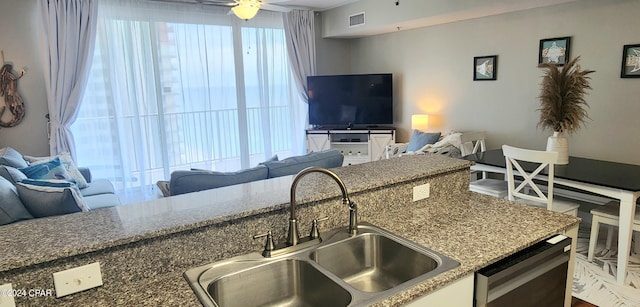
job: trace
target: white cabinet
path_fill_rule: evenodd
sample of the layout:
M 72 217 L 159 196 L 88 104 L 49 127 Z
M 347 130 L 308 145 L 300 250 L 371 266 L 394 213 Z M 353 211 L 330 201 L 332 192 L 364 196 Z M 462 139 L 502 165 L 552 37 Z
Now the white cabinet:
M 423 306 L 441 306 L 472 307 L 474 300 L 474 275 L 473 273 L 458 280 L 453 283 L 424 296 L 420 297 L 404 306 L 418 307 Z
M 395 138 L 389 136 L 389 134 L 370 134 L 369 146 L 370 160 L 375 161 L 379 160 L 386 159 L 386 150 L 387 146 L 395 144 Z
M 395 130 L 391 128 L 383 129 L 347 130 L 307 130 L 307 152 L 334 149 L 341 151 L 345 157 L 343 165 L 347 165 L 356 164 L 384 159 L 386 155 L 385 151 L 387 145 L 395 144 Z
M 307 153 L 326 150 L 330 148 L 330 139 L 328 133 L 307 133 Z

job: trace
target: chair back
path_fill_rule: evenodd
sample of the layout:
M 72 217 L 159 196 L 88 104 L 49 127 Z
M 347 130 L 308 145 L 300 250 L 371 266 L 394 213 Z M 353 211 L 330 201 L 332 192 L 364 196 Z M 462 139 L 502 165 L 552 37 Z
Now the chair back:
M 461 141 L 461 155 L 464 156 L 477 153 L 478 151 L 483 152 L 486 150 L 485 139 L 486 139 L 486 135 L 484 131 L 480 131 L 478 132 L 468 132 L 462 133 L 460 137 Z M 472 150 L 469 153 L 465 145 L 470 142 Z
M 486 147 L 485 142 L 486 135 L 484 131 L 479 131 L 475 132 L 466 132 L 461 134 L 460 139 L 461 143 L 460 147 L 461 155 L 464 156 L 477 153 L 486 151 Z M 482 179 L 487 179 L 488 175 L 487 172 L 482 172 Z M 472 175 L 476 174 L 479 172 L 471 171 Z M 471 151 L 468 149 L 471 148 Z
M 559 153 L 555 152 L 540 151 L 518 148 L 506 145 L 502 147 L 506 162 L 508 185 L 508 199 L 513 201 L 519 198 L 544 204 L 548 210 L 552 210 L 553 193 L 554 166 L 557 162 Z M 533 180 L 539 173 L 548 167 L 547 178 L 547 194 L 545 195 Z M 528 162 L 538 165 L 534 171 L 530 172 L 525 171 L 522 162 Z M 522 177 L 523 181 L 516 187 L 514 167 L 518 175 Z M 528 189 L 534 190 L 535 194 L 528 194 Z

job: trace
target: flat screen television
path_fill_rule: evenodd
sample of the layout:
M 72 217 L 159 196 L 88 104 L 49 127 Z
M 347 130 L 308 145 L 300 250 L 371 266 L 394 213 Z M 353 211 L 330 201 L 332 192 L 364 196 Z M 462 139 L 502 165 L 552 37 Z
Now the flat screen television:
M 311 76 L 307 77 L 309 114 L 309 124 L 319 128 L 369 128 L 384 125 L 393 125 L 393 105 L 392 74 L 388 73 L 376 74 L 338 75 Z

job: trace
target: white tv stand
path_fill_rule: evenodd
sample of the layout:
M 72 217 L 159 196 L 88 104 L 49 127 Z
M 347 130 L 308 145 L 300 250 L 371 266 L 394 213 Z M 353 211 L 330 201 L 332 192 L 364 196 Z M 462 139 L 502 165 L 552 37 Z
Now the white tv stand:
M 327 150 L 328 149 L 336 149 L 342 152 L 345 157 L 342 165 L 348 165 L 357 164 L 384 159 L 386 156 L 386 147 L 395 143 L 395 128 L 381 128 L 379 129 L 312 129 L 306 130 L 307 152 Z

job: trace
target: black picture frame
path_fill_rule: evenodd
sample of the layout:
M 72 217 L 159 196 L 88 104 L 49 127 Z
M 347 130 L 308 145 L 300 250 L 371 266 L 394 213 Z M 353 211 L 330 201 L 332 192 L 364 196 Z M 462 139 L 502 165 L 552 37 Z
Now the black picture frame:
M 632 45 L 624 45 L 623 48 L 621 70 L 621 78 L 640 78 L 640 44 L 634 44 Z
M 497 80 L 497 55 L 491 55 L 489 56 L 482 56 L 474 57 L 473 72 L 473 81 L 490 81 Z
M 549 63 L 555 64 L 557 66 L 562 66 L 568 62 L 570 58 L 571 41 L 571 37 L 556 37 L 558 38 L 541 39 L 539 45 L 539 55 L 538 64 Z

